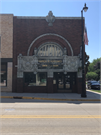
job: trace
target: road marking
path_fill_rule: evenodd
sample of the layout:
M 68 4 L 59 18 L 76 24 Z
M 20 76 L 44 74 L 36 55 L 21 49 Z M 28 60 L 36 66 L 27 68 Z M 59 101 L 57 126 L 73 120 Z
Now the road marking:
M 0 98 L 9 98 L 13 99 L 13 96 L 1 96 Z
M 101 118 L 101 115 L 0 115 L 0 118 Z
M 14 111 L 16 109 L 10 108 L 6 109 L 4 110 L 6 111 Z

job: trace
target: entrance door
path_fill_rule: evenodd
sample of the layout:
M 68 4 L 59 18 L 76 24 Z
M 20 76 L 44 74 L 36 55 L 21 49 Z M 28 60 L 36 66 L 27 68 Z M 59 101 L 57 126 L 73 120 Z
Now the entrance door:
M 57 81 L 58 89 L 64 89 L 64 75 L 61 73 L 57 73 Z
M 65 80 L 64 86 L 65 84 L 64 89 L 66 89 L 70 90 L 71 88 L 71 78 L 70 74 L 66 74 L 68 75 L 64 75 L 64 82 Z
M 70 73 L 65 74 L 60 72 L 59 73 L 55 73 L 55 75 L 57 79 L 57 84 L 58 92 L 72 92 L 71 88 L 72 78 Z

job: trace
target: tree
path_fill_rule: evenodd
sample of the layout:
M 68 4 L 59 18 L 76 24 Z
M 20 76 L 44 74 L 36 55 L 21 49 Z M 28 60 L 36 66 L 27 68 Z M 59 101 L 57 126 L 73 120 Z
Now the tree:
M 101 58 L 96 58 L 98 59 L 95 59 L 91 62 L 93 63 L 90 63 L 88 68 L 88 72 L 94 72 L 95 71 L 95 67 L 97 63 L 101 61 Z
M 96 58 L 98 59 L 94 59 L 92 63 L 90 63 L 88 67 L 88 71 L 86 75 L 86 79 L 89 80 L 89 79 L 92 80 L 90 79 L 99 80 L 100 80 L 100 68 L 101 58 Z M 96 74 L 97 74 L 97 75 L 96 76 Z M 94 79 L 94 78 L 95 78 L 96 79 Z
M 97 65 L 94 65 L 95 72 L 99 75 L 98 76 L 97 80 L 100 80 L 100 61 L 99 61 L 95 64 Z
M 98 74 L 94 72 L 88 72 L 86 75 L 86 79 L 89 80 L 97 80 L 98 76 Z

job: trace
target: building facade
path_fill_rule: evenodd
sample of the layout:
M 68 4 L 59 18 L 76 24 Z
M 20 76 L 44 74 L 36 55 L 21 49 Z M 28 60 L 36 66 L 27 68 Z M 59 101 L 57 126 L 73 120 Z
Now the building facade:
M 7 48 L 8 43 L 3 43 L 3 39 L 2 32 L 1 30 L 1 62 L 3 62 L 3 56 L 6 61 L 7 65 L 6 67 L 7 69 L 7 74 L 9 74 L 8 70 L 12 67 L 12 74 L 10 74 L 12 79 L 12 85 L 11 83 L 9 84 L 10 77 L 6 78 L 6 82 L 11 86 L 10 90 L 13 92 L 22 92 L 47 93 L 51 93 L 68 92 L 81 93 L 82 87 L 82 73 L 81 68 L 82 64 L 81 57 L 81 48 L 82 40 L 81 33 L 82 35 L 81 18 L 79 17 L 55 17 L 51 11 L 50 11 L 46 17 L 36 17 L 20 16 L 7 15 L 9 19 L 12 16 L 12 20 L 11 23 L 8 19 L 8 25 L 6 24 L 12 34 L 11 43 L 8 45 L 12 48 Z M 10 52 L 10 56 L 7 56 L 7 60 L 6 57 L 6 53 L 5 53 L 4 57 L 2 51 L 6 50 L 3 48 L 5 48 Z M 8 35 L 7 39 L 11 39 L 8 37 L 10 36 L 6 28 L 4 29 L 6 29 L 4 33 L 8 34 Z M 6 39 L 4 34 L 4 41 Z M 2 68 L 3 67 L 3 63 L 1 63 Z M 4 91 L 3 87 L 2 86 L 2 91 Z M 4 86 L 7 88 L 8 86 L 9 85 Z M 84 49 L 84 54 L 85 52 L 85 47 Z M 8 58 L 10 61 L 7 61 Z M 4 80 L 1 81 L 4 83 Z M 8 26 L 10 25 L 12 28 Z
M 1 69 L 1 75 L 0 79 L 1 83 L 0 82 L 1 90 L 4 91 L 11 92 L 12 90 L 12 79 L 13 63 L 13 14 L 1 14 L 0 17 L 0 56 L 1 60 L 0 61 L 1 65 L 0 63 Z

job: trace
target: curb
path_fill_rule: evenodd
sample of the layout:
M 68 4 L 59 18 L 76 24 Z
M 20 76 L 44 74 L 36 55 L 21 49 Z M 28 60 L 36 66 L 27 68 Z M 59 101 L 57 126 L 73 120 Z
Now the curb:
M 100 99 L 58 99 L 50 98 L 46 98 L 32 97 L 25 97 L 11 96 L 1 96 L 1 98 L 5 98 L 16 99 L 28 99 L 41 100 L 47 100 L 60 101 L 100 101 Z
M 101 93 L 91 90 L 86 89 L 88 90 L 86 91 L 88 91 L 101 95 Z M 100 89 L 100 91 L 101 91 L 101 90 Z

